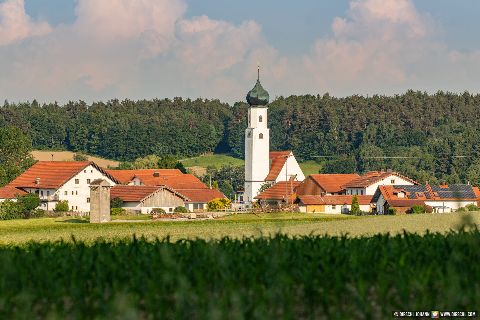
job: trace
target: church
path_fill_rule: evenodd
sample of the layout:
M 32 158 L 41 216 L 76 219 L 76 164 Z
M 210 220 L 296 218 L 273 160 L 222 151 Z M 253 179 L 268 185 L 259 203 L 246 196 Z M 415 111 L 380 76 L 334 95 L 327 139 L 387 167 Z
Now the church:
M 258 67 L 257 81 L 253 89 L 248 92 L 246 99 L 249 105 L 248 114 L 248 126 L 245 132 L 245 177 L 244 202 L 250 204 L 254 202 L 255 198 L 266 185 L 272 185 L 284 181 L 303 181 L 305 177 L 292 151 L 270 151 L 270 130 L 268 126 L 268 112 L 269 94 L 262 86 L 260 82 L 260 70 Z

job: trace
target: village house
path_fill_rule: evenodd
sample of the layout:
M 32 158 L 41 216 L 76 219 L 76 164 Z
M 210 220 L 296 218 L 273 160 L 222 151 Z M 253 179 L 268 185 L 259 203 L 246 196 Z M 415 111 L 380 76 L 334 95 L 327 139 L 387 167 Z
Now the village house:
M 101 168 L 92 162 L 73 162 L 75 161 L 64 162 L 39 161 L 6 186 L 12 190 L 9 196 L 14 198 L 16 191 L 13 189 L 18 189 L 24 192 L 38 194 L 41 201 L 40 209 L 49 210 L 53 210 L 59 201 L 67 200 L 71 211 L 82 212 L 90 212 L 90 190 L 89 186 L 91 182 L 97 179 L 104 179 L 112 185 L 116 184 L 118 181 Z
M 293 179 L 289 181 L 282 181 L 275 184 L 259 194 L 255 199 L 258 200 L 261 206 L 264 207 L 268 206 L 273 207 L 279 207 L 286 204 L 293 204 L 296 198 L 296 189 L 300 185 L 300 181 L 294 181 Z
M 343 187 L 345 190 L 345 194 L 350 195 L 374 195 L 378 187 L 384 185 L 415 185 L 418 183 L 413 180 L 398 173 L 390 171 L 371 171 L 373 172 L 368 172 L 361 176 L 346 183 Z
M 207 210 L 207 204 L 212 200 L 222 198 L 226 198 L 223 193 L 216 189 L 211 189 L 195 176 L 191 174 L 185 174 L 176 169 L 141 169 L 139 170 L 107 170 L 107 172 L 124 184 L 133 187 L 138 186 L 161 187 L 165 187 L 173 191 L 182 198 L 183 204 L 189 211 L 202 211 Z M 166 205 L 166 207 L 171 207 L 174 205 Z M 147 206 L 143 211 L 148 210 Z
M 294 187 L 286 189 L 285 184 L 278 183 L 260 194 L 255 198 L 263 205 L 282 205 L 286 203 L 285 199 L 289 200 L 294 199 L 301 212 L 348 213 L 351 209 L 351 204 L 354 196 L 357 196 L 360 205 L 360 209 L 365 212 L 372 212 L 374 207 L 371 203 L 372 198 L 379 185 L 387 185 L 400 182 L 406 185 L 415 185 L 416 182 L 395 172 L 389 171 L 376 171 L 369 172 L 361 176 L 357 174 L 314 174 L 309 176 L 302 183 L 296 183 Z M 291 189 L 291 193 L 286 198 L 287 190 Z
M 160 208 L 169 213 L 173 212 L 175 208 L 180 206 L 185 207 L 186 197 L 171 189 L 165 186 L 141 186 L 117 185 L 110 189 L 110 199 L 120 198 L 123 201 L 122 208 L 129 212 L 148 214 L 155 208 Z
M 397 213 L 405 213 L 415 205 L 426 206 L 431 207 L 433 211 L 441 213 L 446 212 L 452 212 L 469 205 L 477 205 L 480 195 L 478 188 L 475 188 L 470 185 L 460 184 L 434 186 L 426 185 L 387 185 L 379 187 L 372 200 L 378 214 L 386 214 L 390 208 L 394 208 Z
M 348 214 L 351 209 L 351 205 L 354 197 L 357 197 L 359 204 L 360 210 L 364 212 L 371 212 L 371 204 L 372 196 L 366 195 L 361 195 L 357 196 L 351 195 L 331 195 L 327 196 L 313 195 L 299 195 L 296 201 L 300 212 L 305 213 L 315 213 Z
M 5 186 L 0 188 L 0 202 L 4 202 L 6 200 L 11 200 L 16 201 L 16 197 L 19 196 L 23 196 L 21 195 L 27 194 L 27 192 L 12 186 Z

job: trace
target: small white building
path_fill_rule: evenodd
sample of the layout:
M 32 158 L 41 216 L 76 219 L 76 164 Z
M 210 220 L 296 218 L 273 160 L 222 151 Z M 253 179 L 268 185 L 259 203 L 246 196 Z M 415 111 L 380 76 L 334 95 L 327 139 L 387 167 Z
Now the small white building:
M 90 183 L 97 179 L 104 179 L 113 186 L 119 182 L 101 168 L 92 162 L 82 162 L 70 161 L 66 162 L 46 161 L 39 161 L 6 186 L 22 190 L 29 193 L 35 193 L 39 195 L 41 202 L 40 209 L 52 211 L 59 201 L 68 201 L 69 209 L 76 212 L 90 212 Z
M 416 185 L 417 182 L 396 172 L 384 171 L 373 171 L 365 174 L 345 184 L 344 188 L 347 195 L 374 195 L 377 190 L 379 186 L 386 185 Z
M 311 195 L 306 195 L 302 196 L 298 196 L 297 202 L 300 212 L 305 213 L 317 213 L 340 214 L 346 214 L 350 212 L 354 195 L 331 195 L 327 196 Z M 364 195 L 360 195 L 355 197 L 357 197 L 359 204 L 360 210 L 367 213 L 372 211 L 371 204 L 372 196 Z

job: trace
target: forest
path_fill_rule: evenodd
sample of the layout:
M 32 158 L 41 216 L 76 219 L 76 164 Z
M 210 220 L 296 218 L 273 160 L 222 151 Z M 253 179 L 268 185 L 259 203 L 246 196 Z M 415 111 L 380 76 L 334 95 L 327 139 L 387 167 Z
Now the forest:
M 271 150 L 293 150 L 299 160 L 315 160 L 323 164 L 322 172 L 335 173 L 384 169 L 393 169 L 422 182 L 439 183 L 469 182 L 480 185 L 480 95 L 466 92 L 462 94 L 439 92 L 435 94 L 409 91 L 401 95 L 389 96 L 353 96 L 338 98 L 326 94 L 322 96 L 306 95 L 301 96 L 279 97 L 269 104 L 269 124 L 271 131 Z M 159 100 L 122 101 L 116 100 L 88 104 L 81 101 L 60 105 L 56 103 L 40 105 L 37 101 L 16 104 L 6 101 L 0 108 L 0 127 L 17 127 L 30 139 L 34 149 L 68 150 L 81 153 L 86 153 L 123 161 L 130 161 L 150 155 L 182 157 L 194 156 L 210 152 L 227 153 L 237 157 L 243 157 L 244 141 L 244 131 L 247 124 L 247 104 L 238 102 L 231 106 L 218 100 L 176 98 Z

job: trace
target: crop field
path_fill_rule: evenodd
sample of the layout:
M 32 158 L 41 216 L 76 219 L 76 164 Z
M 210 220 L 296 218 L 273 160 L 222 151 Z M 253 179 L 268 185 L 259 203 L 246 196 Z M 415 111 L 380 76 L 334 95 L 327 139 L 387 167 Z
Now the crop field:
M 221 219 L 197 221 L 157 221 L 145 220 L 146 217 L 131 217 L 140 221 L 116 222 L 101 225 L 89 224 L 87 219 L 69 218 L 51 218 L 23 220 L 0 221 L 0 244 L 18 244 L 30 241 L 53 241 L 62 239 L 67 241 L 71 240 L 72 236 L 78 240 L 90 242 L 100 238 L 109 240 L 114 239 L 130 238 L 134 235 L 152 240 L 169 236 L 173 240 L 202 238 L 203 239 L 217 239 L 228 236 L 234 238 L 271 236 L 279 233 L 293 236 L 316 235 L 325 235 L 336 236 L 347 235 L 351 237 L 368 236 L 380 233 L 400 234 L 406 231 L 414 233 L 424 234 L 427 230 L 444 233 L 452 230 L 456 230 L 460 224 L 475 224 L 480 225 L 480 213 L 466 214 L 455 213 L 449 214 L 429 214 L 394 216 L 375 216 L 355 217 L 342 215 L 284 213 L 280 214 L 241 214 L 229 216 Z M 118 217 L 118 219 L 131 219 L 128 217 Z
M 480 232 L 465 231 L 443 234 L 428 233 L 424 235 L 404 234 L 395 236 L 383 235 L 357 238 L 318 236 L 290 237 L 279 235 L 272 237 L 233 239 L 172 241 L 168 239 L 152 241 L 140 238 L 112 241 L 98 240 L 87 244 L 81 241 L 38 243 L 0 246 L 0 318 L 101 319 L 345 319 L 390 319 L 393 310 L 479 310 L 480 303 Z
M 31 152 L 32 156 L 35 160 L 42 161 L 58 161 L 73 161 L 75 153 L 70 151 L 54 151 L 36 150 Z M 118 166 L 120 162 L 112 160 L 105 159 L 98 157 L 87 155 L 88 160 L 94 162 L 100 166 L 106 168 L 110 167 L 114 168 Z

